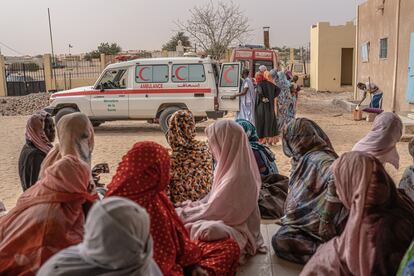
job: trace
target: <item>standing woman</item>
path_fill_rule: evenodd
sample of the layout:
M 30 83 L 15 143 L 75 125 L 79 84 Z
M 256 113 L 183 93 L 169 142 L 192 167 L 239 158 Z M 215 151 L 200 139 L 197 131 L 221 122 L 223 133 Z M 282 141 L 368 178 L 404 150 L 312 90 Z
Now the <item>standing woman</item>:
M 255 108 L 255 120 L 258 137 L 262 140 L 266 142 L 268 139 L 271 143 L 271 139 L 279 135 L 277 119 L 275 111 L 275 98 L 277 98 L 280 92 L 280 90 L 276 85 L 272 83 L 272 79 L 270 74 L 267 70 L 265 73 L 256 73 L 257 90 Z
M 193 114 L 188 110 L 181 110 L 174 113 L 171 118 L 167 135 L 167 140 L 172 149 L 171 158 L 171 179 L 170 184 L 167 188 L 167 194 L 175 205 L 176 204 L 188 200 L 195 201 L 200 199 L 207 195 L 211 188 L 213 173 L 213 159 L 206 143 L 195 139 L 196 133 L 196 126 Z
M 25 191 L 37 182 L 42 163 L 46 156 L 53 147 L 52 143 L 55 138 L 55 126 L 52 117 L 44 111 L 38 111 L 31 116 L 27 122 L 26 129 L 26 142 L 22 149 L 19 159 L 18 167 L 19 169 L 19 175 L 23 191 Z
M 291 91 L 291 84 L 286 75 L 283 71 L 278 71 L 278 77 L 276 83 L 280 90 L 280 93 L 278 97 L 278 120 L 279 118 L 278 125 L 279 131 L 282 131 L 283 127 L 288 124 L 291 120 L 295 118 L 296 113 L 295 104 L 296 99 L 292 96 Z

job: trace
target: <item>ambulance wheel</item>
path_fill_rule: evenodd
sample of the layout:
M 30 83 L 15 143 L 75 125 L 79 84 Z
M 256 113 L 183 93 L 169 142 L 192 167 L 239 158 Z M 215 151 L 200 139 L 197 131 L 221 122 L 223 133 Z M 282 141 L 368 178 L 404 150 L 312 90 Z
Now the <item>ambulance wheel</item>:
M 55 123 L 57 124 L 62 117 L 68 114 L 75 113 L 75 112 L 79 112 L 79 111 L 73 108 L 69 107 L 66 107 L 61 109 L 56 113 L 55 118 Z
M 181 110 L 181 108 L 173 106 L 174 107 L 169 107 L 167 108 L 163 111 L 162 112 L 159 119 L 159 123 L 162 131 L 166 134 L 169 128 L 169 121 L 171 117 L 176 111 Z

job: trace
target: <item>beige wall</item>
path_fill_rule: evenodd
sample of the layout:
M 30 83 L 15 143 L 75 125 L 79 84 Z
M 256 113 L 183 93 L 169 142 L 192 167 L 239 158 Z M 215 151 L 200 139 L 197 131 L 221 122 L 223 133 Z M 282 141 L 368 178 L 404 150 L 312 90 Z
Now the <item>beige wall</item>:
M 0 55 L 0 97 L 8 96 L 7 95 L 6 79 L 5 68 L 5 63 L 4 56 Z
M 358 74 L 358 82 L 366 82 L 370 78 L 371 82 L 377 84 L 384 93 L 383 108 L 387 111 L 392 111 L 392 100 L 394 73 L 394 69 L 396 37 L 397 4 L 399 0 L 389 0 L 385 1 L 383 10 L 379 8 L 379 4 L 383 1 L 373 0 L 369 0 L 359 7 L 358 33 L 359 49 L 359 54 L 363 43 L 370 42 L 369 62 L 362 62 L 360 53 L 357 58 Z M 395 112 L 408 111 L 412 108 L 406 100 L 406 93 L 408 73 L 408 66 L 410 42 L 410 35 L 414 30 L 414 22 L 413 18 L 414 12 L 414 0 L 401 0 L 400 24 L 397 75 L 397 83 Z M 388 37 L 388 55 L 387 59 L 379 59 L 379 39 Z
M 312 27 L 311 32 L 311 87 L 319 91 L 345 91 L 350 90 L 350 87 L 341 87 L 341 68 L 342 48 L 355 48 L 355 37 L 356 28 L 353 22 L 347 22 L 346 25 L 338 26 L 332 26 L 327 22 L 319 22 L 316 26 Z

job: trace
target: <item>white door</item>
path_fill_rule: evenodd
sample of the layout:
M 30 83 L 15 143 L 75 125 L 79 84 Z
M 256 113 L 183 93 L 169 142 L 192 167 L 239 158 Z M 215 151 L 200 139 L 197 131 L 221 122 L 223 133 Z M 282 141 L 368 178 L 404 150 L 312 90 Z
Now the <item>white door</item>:
M 122 68 L 120 69 L 109 69 L 105 72 L 91 97 L 91 109 L 94 117 L 100 118 L 123 119 L 127 119 L 129 114 L 129 106 L 128 102 L 129 98 L 129 79 L 128 68 Z
M 232 96 L 240 92 L 241 71 L 241 67 L 240 63 L 223 63 L 221 67 L 220 77 L 218 91 L 219 109 L 225 111 L 239 111 L 239 97 L 232 99 Z

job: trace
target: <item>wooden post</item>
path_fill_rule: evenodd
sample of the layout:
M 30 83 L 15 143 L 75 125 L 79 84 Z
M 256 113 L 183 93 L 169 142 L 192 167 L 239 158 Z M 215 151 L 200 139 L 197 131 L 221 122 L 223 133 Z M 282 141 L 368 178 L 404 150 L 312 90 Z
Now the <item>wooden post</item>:
M 0 55 L 0 96 L 2 97 L 7 96 L 7 89 L 5 69 L 5 63 L 4 56 L 2 55 Z

